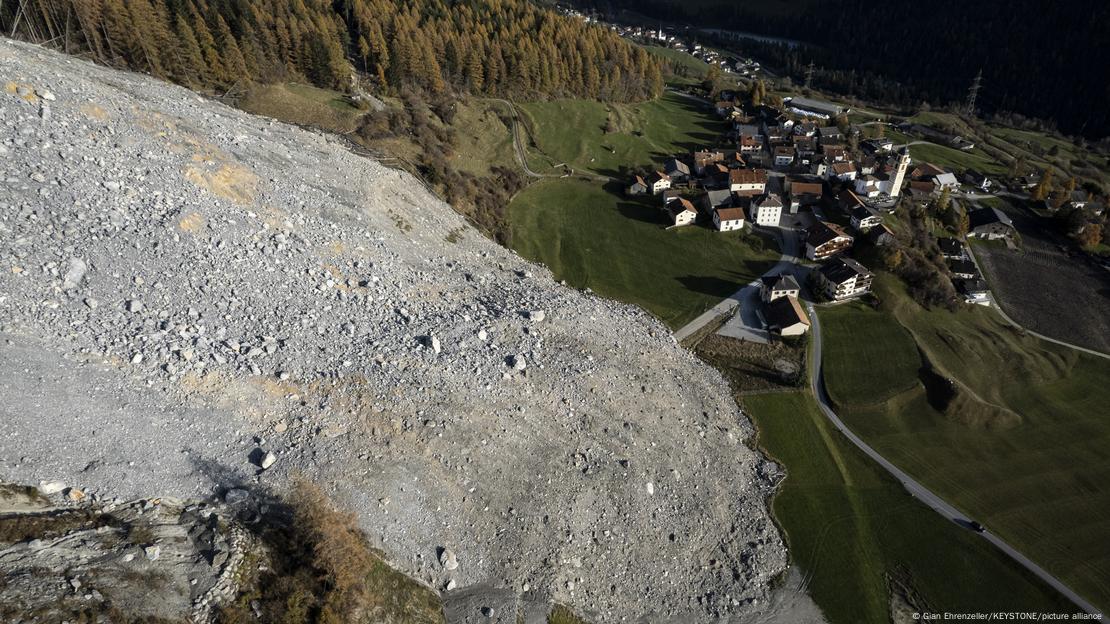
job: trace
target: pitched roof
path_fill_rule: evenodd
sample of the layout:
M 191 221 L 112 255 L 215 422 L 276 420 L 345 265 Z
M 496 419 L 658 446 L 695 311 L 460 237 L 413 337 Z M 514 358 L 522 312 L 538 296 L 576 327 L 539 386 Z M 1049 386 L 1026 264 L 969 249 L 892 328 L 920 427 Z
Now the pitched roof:
M 939 174 L 935 176 L 935 182 L 941 186 L 958 185 L 958 181 L 956 177 L 953 173 L 945 172 L 946 173 Z
M 742 208 L 724 207 L 718 207 L 715 211 L 720 221 L 733 221 L 738 220 L 742 221 L 744 218 L 744 212 Z
M 687 164 L 675 158 L 672 158 L 667 160 L 664 166 L 664 169 L 669 172 L 675 172 L 688 175 L 690 171 Z
M 958 239 L 949 237 L 942 237 L 937 240 L 938 246 L 943 254 L 948 255 L 963 255 L 963 245 Z
M 819 182 L 809 182 L 797 181 L 791 180 L 791 194 L 794 195 L 811 194 L 819 196 L 823 195 L 823 185 Z
M 855 277 L 868 277 L 872 276 L 871 272 L 853 259 L 845 257 L 839 257 L 831 260 L 822 265 L 818 270 L 829 281 L 836 284 L 841 284 Z
M 855 167 L 854 163 L 850 162 L 838 162 L 832 164 L 830 168 L 833 172 L 839 175 L 855 171 Z
M 810 327 L 810 321 L 795 296 L 787 296 L 776 299 L 765 305 L 763 315 L 769 327 L 776 328 L 784 328 L 800 323 Z
M 762 283 L 773 290 L 800 290 L 799 284 L 793 275 L 789 273 L 785 273 L 777 275 L 761 277 Z
M 967 274 L 978 275 L 978 269 L 975 263 L 969 260 L 949 260 L 947 264 L 952 273 Z
M 879 240 L 884 234 L 894 238 L 894 232 L 886 225 L 881 223 L 871 230 L 867 235 L 873 240 Z
M 931 178 L 939 175 L 945 173 L 943 169 L 930 163 L 920 163 L 911 173 L 911 178 Z
M 845 237 L 852 241 L 852 237 L 847 235 L 843 228 L 837 224 L 821 221 L 819 221 L 808 230 L 807 243 L 817 247 L 832 241 L 840 237 Z
M 707 190 L 706 197 L 710 205 L 715 208 L 721 206 L 727 205 L 726 207 L 731 206 L 732 202 L 732 193 L 727 189 L 723 189 L 719 190 Z
M 1013 224 L 1009 216 L 995 207 L 985 207 L 971 211 L 968 215 L 970 228 L 973 229 L 983 226 L 995 223 L 1000 223 L 1012 228 Z
M 666 205 L 666 209 L 672 216 L 676 216 L 684 212 L 692 212 L 696 214 L 697 210 L 689 200 L 679 197 L 676 201 L 670 202 Z
M 771 193 L 764 196 L 758 203 L 759 208 L 767 207 L 772 208 L 782 208 L 783 205 L 778 195 L 774 193 Z
M 729 180 L 730 184 L 766 184 L 767 176 L 766 171 L 762 169 L 731 169 L 729 175 Z

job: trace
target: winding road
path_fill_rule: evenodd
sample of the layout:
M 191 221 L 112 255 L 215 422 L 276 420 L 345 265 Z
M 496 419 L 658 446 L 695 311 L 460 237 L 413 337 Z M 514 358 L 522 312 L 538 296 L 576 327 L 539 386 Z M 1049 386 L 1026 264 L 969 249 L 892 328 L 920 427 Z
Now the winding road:
M 884 457 L 848 428 L 835 412 L 823 381 L 823 352 L 822 329 L 815 305 L 811 302 L 805 303 L 811 323 L 812 336 L 810 358 L 813 365 L 809 366 L 811 390 L 823 415 L 854 445 L 900 482 L 909 493 L 933 510 L 966 530 L 971 530 L 973 520 L 961 511 L 924 486 Z M 986 529 L 979 535 L 1087 613 L 1101 616 L 1102 612 L 1065 584 L 1005 541 Z M 691 335 L 714 319 L 734 309 L 750 295 L 750 290 L 758 287 L 759 279 L 755 279 L 674 333 L 676 339 L 681 340 Z M 796 270 L 802 261 L 797 257 L 797 238 L 791 230 L 778 230 L 783 253 L 778 262 L 765 275 L 772 275 Z M 1038 335 L 1038 336 L 1066 346 L 1075 346 Z M 1098 355 L 1105 355 L 1085 349 L 1080 349 Z M 1018 326 L 1003 313 L 1003 317 Z
M 811 388 L 821 410 L 831 423 L 853 444 L 890 474 L 900 481 L 907 491 L 942 516 L 966 529 L 970 530 L 972 519 L 915 480 L 905 472 L 886 459 L 847 427 L 832 408 L 823 380 L 822 343 L 821 325 L 814 305 L 808 302 L 806 306 L 811 320 L 812 340 L 810 375 Z M 1099 610 L 1058 579 L 1003 540 L 989 531 L 984 531 L 980 535 L 989 542 L 1060 593 L 1082 610 L 1090 614 L 1102 614 Z

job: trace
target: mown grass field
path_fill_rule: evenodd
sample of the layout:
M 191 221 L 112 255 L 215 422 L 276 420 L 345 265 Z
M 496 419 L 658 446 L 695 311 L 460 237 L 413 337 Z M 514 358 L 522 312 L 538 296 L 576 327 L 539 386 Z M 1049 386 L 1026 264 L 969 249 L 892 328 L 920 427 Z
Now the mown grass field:
M 808 591 L 832 624 L 890 623 L 893 603 L 905 611 L 926 610 L 936 612 L 1019 611 L 1070 612 L 1074 610 L 1061 598 L 975 534 L 947 521 L 907 494 L 903 488 L 840 435 L 818 411 L 809 393 L 779 393 L 747 396 L 742 399 L 758 430 L 758 443 L 771 457 L 786 466 L 788 475 L 773 500 L 773 512 L 786 533 L 792 557 L 808 579 Z
M 697 225 L 665 230 L 659 197 L 624 198 L 619 185 L 598 183 L 571 178 L 538 181 L 521 192 L 510 205 L 513 247 L 524 257 L 546 264 L 558 278 L 577 288 L 588 287 L 603 296 L 642 306 L 676 329 L 767 270 L 779 256 L 775 244 L 745 232 L 722 233 Z
M 707 109 L 707 104 L 668 92 L 658 99 L 638 104 L 611 104 L 581 100 L 561 100 L 523 103 L 518 106 L 535 144 L 529 155 L 530 166 L 537 171 L 554 171 L 554 165 L 567 164 L 577 172 L 583 171 L 611 177 L 621 177 L 624 171 L 636 167 L 660 166 L 665 159 L 677 153 L 690 152 L 698 148 L 715 146 L 728 127 Z M 607 125 L 614 131 L 606 134 Z
M 910 154 L 915 162 L 928 162 L 956 172 L 961 172 L 967 169 L 974 169 L 989 174 L 1000 174 L 1005 172 L 1007 167 L 996 160 L 984 154 L 977 148 L 967 151 L 960 150 L 943 145 L 930 143 L 910 146 Z
M 895 319 L 860 304 L 852 303 L 822 309 L 820 316 L 825 338 L 825 371 L 830 397 L 838 404 L 862 405 L 881 402 L 916 385 L 921 364 L 911 336 Z
M 827 384 L 831 394 L 847 400 L 837 411 L 853 430 L 896 464 L 1011 543 L 1097 605 L 1110 606 L 1110 465 L 1110 362 L 1023 334 L 1005 323 L 992 309 L 973 306 L 955 313 L 923 310 L 907 296 L 900 281 L 882 272 L 875 281 L 881 312 L 902 326 L 913 339 L 886 343 L 887 348 L 901 352 L 887 357 L 912 361 L 919 351 L 938 374 L 955 381 L 956 393 L 918 383 L 879 405 L 858 399 L 858 389 L 883 374 L 883 363 L 867 364 L 874 354 L 868 342 L 834 334 L 846 324 L 854 334 L 865 333 L 874 313 L 851 307 L 836 309 L 825 337 Z M 879 337 L 890 332 L 878 325 Z

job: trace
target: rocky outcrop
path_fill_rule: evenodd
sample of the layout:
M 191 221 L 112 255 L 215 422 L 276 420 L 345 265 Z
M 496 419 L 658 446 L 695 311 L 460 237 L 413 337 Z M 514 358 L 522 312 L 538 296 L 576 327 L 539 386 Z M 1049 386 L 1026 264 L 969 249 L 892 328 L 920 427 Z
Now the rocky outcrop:
M 0 459 L 0 477 L 13 481 L 73 483 L 95 501 L 107 490 L 131 497 L 153 492 L 200 499 L 237 484 L 279 489 L 292 473 L 305 473 L 354 508 L 367 532 L 397 567 L 446 592 L 485 587 L 538 603 L 557 599 L 600 623 L 648 617 L 693 622 L 749 613 L 767 602 L 769 581 L 786 567 L 785 548 L 767 513 L 763 459 L 744 444 L 753 432 L 719 374 L 674 343 L 664 325 L 640 310 L 558 285 L 546 271 L 485 239 L 410 177 L 350 153 L 339 140 L 254 117 L 142 76 L 122 73 L 0 39 L 0 337 Z
M 112 622 L 160 618 L 164 621 L 208 623 L 214 607 L 234 599 L 239 592 L 239 571 L 246 553 L 256 550 L 252 537 L 237 523 L 235 510 L 225 506 L 165 499 L 149 499 L 121 502 L 111 501 L 74 503 L 0 484 L 0 579 L 0 617 L 6 622 L 36 622 L 69 621 Z

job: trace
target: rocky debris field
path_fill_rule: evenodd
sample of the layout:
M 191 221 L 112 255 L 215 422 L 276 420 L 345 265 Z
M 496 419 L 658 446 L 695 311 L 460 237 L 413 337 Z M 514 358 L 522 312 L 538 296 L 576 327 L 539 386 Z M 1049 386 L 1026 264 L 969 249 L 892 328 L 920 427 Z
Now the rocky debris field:
M 254 549 L 251 536 L 238 524 L 236 511 L 225 505 L 191 504 L 166 498 L 129 501 L 104 500 L 95 504 L 80 490 L 46 483 L 40 491 L 57 493 L 50 498 L 32 489 L 0 484 L 0 579 L 0 618 L 13 623 L 78 621 L 97 622 L 147 621 L 207 622 L 215 607 L 233 599 L 239 591 L 238 580 L 246 555 Z
M 719 374 L 677 345 L 663 325 L 639 309 L 560 286 L 543 270 L 484 238 L 412 178 L 351 153 L 336 139 L 254 117 L 140 75 L 117 72 L 37 48 L 0 39 L 0 395 L 0 480 L 78 487 L 94 500 L 102 493 L 208 498 L 232 487 L 280 489 L 290 475 L 303 472 L 357 512 L 365 530 L 396 566 L 445 593 L 486 586 L 537 603 L 561 601 L 598 623 L 636 620 L 697 622 L 752 615 L 769 603 L 770 581 L 787 568 L 786 549 L 766 510 L 773 467 L 746 445 L 753 432 Z

